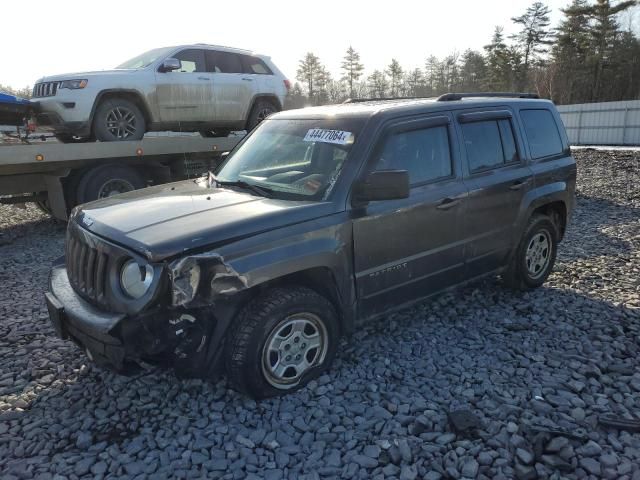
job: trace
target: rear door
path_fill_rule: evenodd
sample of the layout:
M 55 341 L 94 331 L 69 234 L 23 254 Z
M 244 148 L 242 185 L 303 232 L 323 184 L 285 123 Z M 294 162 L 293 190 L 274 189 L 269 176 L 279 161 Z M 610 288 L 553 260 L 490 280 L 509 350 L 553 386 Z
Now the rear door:
M 459 154 L 448 114 L 439 114 L 409 121 L 402 121 L 389 125 L 369 162 L 368 171 L 401 169 L 409 172 L 411 188 L 409 198 L 396 200 L 371 202 L 364 208 L 354 210 L 354 255 L 357 289 L 362 315 L 367 316 L 421 297 L 459 282 L 464 269 L 461 220 L 466 201 L 467 191 L 462 179 Z
M 248 110 L 256 89 L 256 83 L 252 76 L 245 75 L 240 55 L 232 52 L 213 50 L 206 50 L 207 70 L 213 75 L 213 94 L 216 104 L 216 121 L 232 123 L 237 122 L 242 122 L 248 117 Z
M 172 56 L 181 61 L 181 68 L 170 72 L 156 72 L 156 98 L 161 121 L 166 123 L 187 122 L 203 122 L 215 116 L 215 105 L 212 88 L 212 75 L 207 73 L 203 49 L 185 49 Z
M 473 277 L 496 269 L 505 264 L 512 246 L 518 241 L 516 225 L 518 214 L 523 198 L 532 187 L 532 172 L 526 162 L 520 137 L 514 134 L 516 128 L 511 110 L 476 111 L 459 112 L 457 118 L 464 159 L 464 180 L 469 192 L 469 198 L 465 216 L 465 233 L 466 237 L 465 256 L 467 264 L 467 277 Z

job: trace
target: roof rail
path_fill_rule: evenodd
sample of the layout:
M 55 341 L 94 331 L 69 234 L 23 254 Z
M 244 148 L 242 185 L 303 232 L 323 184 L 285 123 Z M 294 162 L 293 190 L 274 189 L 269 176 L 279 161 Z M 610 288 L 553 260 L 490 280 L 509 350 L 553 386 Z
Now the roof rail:
M 496 97 L 509 98 L 521 98 L 536 99 L 540 98 L 537 94 L 531 93 L 503 92 L 479 92 L 475 93 L 447 93 L 442 95 L 437 98 L 437 101 L 451 101 L 460 100 L 464 98 L 474 97 L 479 98 L 485 97 L 490 98 Z
M 402 97 L 389 97 L 367 98 L 349 98 L 341 103 L 345 104 L 356 103 L 369 102 L 382 101 L 405 100 L 412 100 L 431 99 L 436 97 L 423 97 L 407 96 Z

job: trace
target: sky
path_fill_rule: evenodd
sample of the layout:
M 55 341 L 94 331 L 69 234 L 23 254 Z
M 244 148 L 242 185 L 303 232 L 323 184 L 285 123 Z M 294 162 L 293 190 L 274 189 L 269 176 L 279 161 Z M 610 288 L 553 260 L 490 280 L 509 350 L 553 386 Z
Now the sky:
M 14 7 L 2 6 L 3 18 L 0 39 L 4 57 L 0 65 L 0 84 L 18 88 L 33 84 L 39 78 L 46 75 L 109 69 L 147 50 L 157 47 L 201 42 L 250 49 L 270 56 L 289 79 L 295 80 L 298 61 L 309 51 L 315 53 L 334 76 L 339 77 L 341 60 L 350 44 L 359 52 L 367 73 L 385 68 L 394 57 L 406 68 L 422 67 L 428 55 L 445 56 L 456 50 L 462 52 L 468 48 L 480 49 L 490 41 L 495 25 L 504 25 L 506 35 L 515 31 L 509 18 L 522 14 L 534 0 L 422 0 L 364 1 L 358 0 L 282 1 L 250 0 L 225 2 L 213 0 L 182 0 L 174 2 L 163 0 L 89 0 L 78 4 L 45 0 L 29 0 L 27 8 L 22 8 L 19 2 L 10 2 Z M 561 18 L 560 9 L 568 4 L 570 0 L 545 0 L 552 9 L 552 20 L 555 25 Z

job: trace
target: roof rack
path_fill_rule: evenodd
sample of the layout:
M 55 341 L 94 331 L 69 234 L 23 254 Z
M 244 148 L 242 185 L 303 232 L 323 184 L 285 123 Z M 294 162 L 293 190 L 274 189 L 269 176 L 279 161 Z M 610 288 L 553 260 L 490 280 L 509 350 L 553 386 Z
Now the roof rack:
M 345 104 L 356 103 L 369 102 L 382 101 L 405 100 L 410 100 L 431 99 L 436 97 L 423 97 L 407 96 L 402 97 L 389 97 L 367 98 L 350 98 L 341 103 Z
M 442 95 L 437 98 L 437 101 L 453 101 L 471 97 L 482 98 L 482 97 L 491 98 L 497 97 L 508 98 L 521 98 L 536 99 L 540 98 L 537 94 L 529 93 L 505 92 L 479 92 L 475 93 L 447 93 Z

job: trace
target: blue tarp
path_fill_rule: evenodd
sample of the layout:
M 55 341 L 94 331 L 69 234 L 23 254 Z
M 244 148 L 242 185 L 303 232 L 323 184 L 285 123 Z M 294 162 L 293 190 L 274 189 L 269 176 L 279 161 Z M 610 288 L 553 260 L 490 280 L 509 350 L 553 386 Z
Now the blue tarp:
M 24 99 L 4 92 L 0 92 L 0 124 L 5 125 L 21 125 L 25 116 L 28 116 L 33 104 L 28 99 Z
M 9 105 L 30 105 L 31 102 L 27 99 L 21 98 L 4 92 L 0 92 L 0 104 Z

